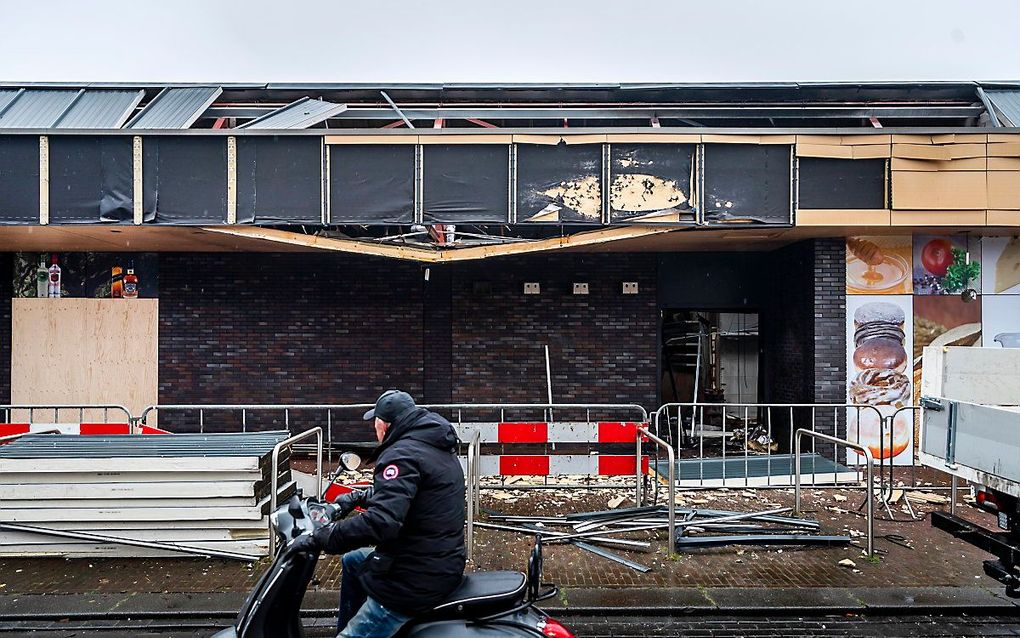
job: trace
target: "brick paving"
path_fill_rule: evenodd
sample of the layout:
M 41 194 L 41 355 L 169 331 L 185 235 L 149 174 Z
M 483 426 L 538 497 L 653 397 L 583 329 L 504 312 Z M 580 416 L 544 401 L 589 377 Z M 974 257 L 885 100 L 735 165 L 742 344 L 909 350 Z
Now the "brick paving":
M 632 559 L 654 568 L 645 575 L 570 546 L 547 546 L 544 578 L 566 589 L 590 587 L 731 587 L 770 588 L 974 586 L 998 589 L 1001 585 L 982 574 L 981 562 L 989 556 L 931 527 L 926 515 L 922 522 L 876 522 L 876 547 L 887 552 L 876 562 L 869 561 L 859 548 L 795 548 L 729 547 L 700 551 L 670 559 L 665 550 L 665 540 L 656 540 L 650 553 L 620 552 Z M 250 588 L 265 565 L 202 559 L 83 559 L 29 558 L 0 560 L 0 594 L 214 592 L 244 591 Z M 612 492 L 508 492 L 510 500 L 499 499 L 485 491 L 482 506 L 507 512 L 531 512 L 547 514 L 603 509 Z M 860 490 L 806 490 L 804 508 L 814 510 L 824 533 L 843 533 L 850 528 L 864 530 L 864 519 L 852 512 L 864 497 Z M 486 569 L 524 569 L 532 539 L 508 532 L 478 529 L 475 534 L 478 565 Z M 768 507 L 792 505 L 792 490 L 683 492 L 684 503 L 699 507 L 751 511 Z M 339 560 L 325 556 L 320 562 L 312 589 L 329 590 L 339 587 Z M 958 510 L 965 518 L 994 527 L 993 517 L 963 504 Z M 881 537 L 890 533 L 904 536 L 912 548 L 902 547 Z M 857 563 L 854 570 L 836 564 L 846 557 Z M 932 506 L 914 506 L 923 513 L 931 512 Z

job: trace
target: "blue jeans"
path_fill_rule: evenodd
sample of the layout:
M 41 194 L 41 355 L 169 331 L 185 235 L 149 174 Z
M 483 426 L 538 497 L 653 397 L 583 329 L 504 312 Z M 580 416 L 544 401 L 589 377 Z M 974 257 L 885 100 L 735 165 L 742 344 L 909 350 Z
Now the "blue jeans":
M 372 548 L 364 548 L 345 553 L 342 558 L 341 587 L 337 630 L 339 638 L 390 638 L 411 618 L 386 608 L 367 595 L 357 576 L 361 566 L 372 552 Z

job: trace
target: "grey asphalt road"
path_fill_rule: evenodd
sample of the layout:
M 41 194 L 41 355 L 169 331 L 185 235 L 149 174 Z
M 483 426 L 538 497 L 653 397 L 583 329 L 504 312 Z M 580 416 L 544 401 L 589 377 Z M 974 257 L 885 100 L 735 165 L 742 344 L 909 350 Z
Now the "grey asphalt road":
M 872 617 L 857 614 L 799 617 L 784 615 L 770 616 L 630 617 L 605 617 L 585 616 L 562 619 L 575 633 L 578 638 L 643 638 L 647 637 L 722 638 L 740 637 L 753 638 L 817 637 L 832 638 L 922 638 L 970 636 L 1020 636 L 1020 616 L 955 614 L 951 616 L 895 615 Z M 74 622 L 38 622 L 0 623 L 0 636 L 23 636 L 35 638 L 206 638 L 214 633 L 217 622 L 190 620 L 183 625 L 157 621 Z M 305 626 L 308 636 L 332 636 L 332 620 L 318 619 Z

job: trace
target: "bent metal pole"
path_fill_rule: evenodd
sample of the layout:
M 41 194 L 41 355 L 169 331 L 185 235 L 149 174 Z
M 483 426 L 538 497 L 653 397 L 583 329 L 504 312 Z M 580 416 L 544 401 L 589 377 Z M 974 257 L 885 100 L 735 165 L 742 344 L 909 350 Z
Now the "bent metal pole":
M 34 533 L 76 539 L 162 550 L 216 558 L 223 558 L 253 562 L 259 560 L 259 556 L 220 550 L 210 550 L 199 547 L 169 543 L 147 541 L 76 531 L 58 530 L 34 526 L 8 523 L 0 523 L 0 530 Z

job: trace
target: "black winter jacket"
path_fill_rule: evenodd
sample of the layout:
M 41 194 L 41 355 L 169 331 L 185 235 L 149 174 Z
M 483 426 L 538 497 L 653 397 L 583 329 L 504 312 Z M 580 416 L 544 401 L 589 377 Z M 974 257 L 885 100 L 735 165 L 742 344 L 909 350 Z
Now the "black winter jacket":
M 450 423 L 442 417 L 422 408 L 416 408 L 400 416 L 389 428 L 383 440 L 371 456 L 375 459 L 373 493 L 368 499 L 365 512 L 317 530 L 315 536 L 327 553 L 338 554 L 374 544 L 375 550 L 364 564 L 360 579 L 369 595 L 387 608 L 409 615 L 418 614 L 435 606 L 460 585 L 465 565 L 465 479 L 457 454 L 457 437 Z

